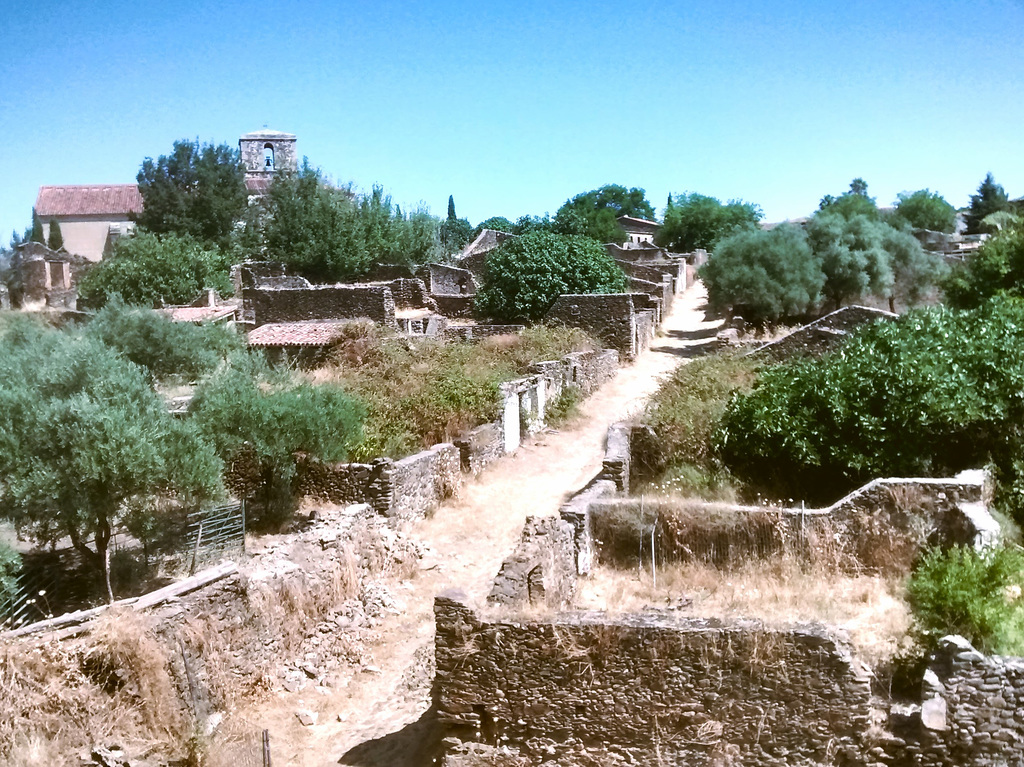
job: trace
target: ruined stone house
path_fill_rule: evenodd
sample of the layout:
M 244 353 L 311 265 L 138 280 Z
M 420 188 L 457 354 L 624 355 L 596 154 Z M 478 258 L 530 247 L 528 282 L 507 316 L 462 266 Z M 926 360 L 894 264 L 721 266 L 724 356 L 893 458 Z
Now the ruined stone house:
M 91 259 L 73 254 L 63 249 L 55 251 L 40 243 L 28 242 L 16 246 L 11 265 L 13 276 L 11 291 L 14 304 L 25 310 L 36 311 L 46 308 L 76 309 L 77 297 L 75 286 L 81 272 L 91 264 Z
M 619 225 L 626 233 L 628 243 L 648 243 L 653 244 L 655 237 L 660 226 L 657 222 L 625 215 L 617 216 L 617 221 Z

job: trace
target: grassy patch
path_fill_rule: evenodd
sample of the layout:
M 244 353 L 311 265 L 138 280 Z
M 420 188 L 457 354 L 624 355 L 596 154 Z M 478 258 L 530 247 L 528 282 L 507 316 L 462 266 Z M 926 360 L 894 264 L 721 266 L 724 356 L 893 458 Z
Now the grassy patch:
M 439 442 L 449 441 L 466 430 L 497 418 L 499 409 L 498 389 L 501 383 L 529 373 L 532 363 L 558 359 L 569 353 L 597 348 L 592 339 L 577 329 L 534 327 L 518 335 L 495 336 L 476 344 L 458 342 L 446 343 L 430 339 L 411 340 L 392 336 L 374 326 L 356 323 L 329 353 L 328 362 L 308 374 L 315 383 L 336 382 L 365 401 L 369 411 L 362 444 L 353 451 L 354 460 L 368 460 L 381 455 L 399 458 Z

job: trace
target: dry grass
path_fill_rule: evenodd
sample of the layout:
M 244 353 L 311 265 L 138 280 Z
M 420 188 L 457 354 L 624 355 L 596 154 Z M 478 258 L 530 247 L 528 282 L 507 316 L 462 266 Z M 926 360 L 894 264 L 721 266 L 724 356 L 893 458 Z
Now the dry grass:
M 872 663 L 889 658 L 898 650 L 911 625 L 910 609 L 905 600 L 902 582 L 875 575 L 844 575 L 830 568 L 809 567 L 788 557 L 778 557 L 771 560 L 725 570 L 702 564 L 678 564 L 658 569 L 656 588 L 651 579 L 648 564 L 644 573 L 598 567 L 590 578 L 582 581 L 576 605 L 582 609 L 597 609 L 622 614 L 656 608 L 677 610 L 680 615 L 728 620 L 742 617 L 758 619 L 770 626 L 779 626 L 801 621 L 816 621 L 846 628 L 860 656 Z

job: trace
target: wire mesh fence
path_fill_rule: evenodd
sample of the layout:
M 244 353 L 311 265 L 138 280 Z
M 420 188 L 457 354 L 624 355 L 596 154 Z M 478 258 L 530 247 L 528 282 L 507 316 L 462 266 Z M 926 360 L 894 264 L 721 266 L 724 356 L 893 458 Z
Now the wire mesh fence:
M 182 552 L 187 562 L 191 573 L 204 564 L 227 557 L 239 556 L 245 554 L 245 532 L 246 522 L 244 501 L 202 510 L 189 514 Z

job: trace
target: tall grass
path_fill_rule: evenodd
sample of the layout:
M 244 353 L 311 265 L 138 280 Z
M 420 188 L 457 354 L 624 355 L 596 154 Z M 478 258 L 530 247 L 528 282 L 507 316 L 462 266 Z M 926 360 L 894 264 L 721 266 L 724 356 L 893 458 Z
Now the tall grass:
M 564 357 L 567 353 L 597 348 L 591 337 L 576 329 L 534 327 L 520 334 L 491 337 L 475 344 L 424 339 L 411 340 L 392 336 L 379 328 L 368 324 L 354 324 L 330 351 L 326 364 L 308 374 L 314 382 L 337 382 L 369 404 L 363 443 L 353 451 L 354 460 L 366 460 L 379 456 L 401 457 L 439 442 L 449 441 L 468 429 L 499 417 L 499 384 L 529 373 L 533 363 Z

